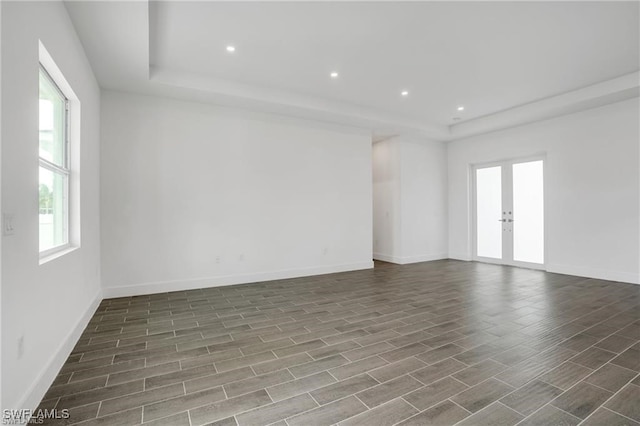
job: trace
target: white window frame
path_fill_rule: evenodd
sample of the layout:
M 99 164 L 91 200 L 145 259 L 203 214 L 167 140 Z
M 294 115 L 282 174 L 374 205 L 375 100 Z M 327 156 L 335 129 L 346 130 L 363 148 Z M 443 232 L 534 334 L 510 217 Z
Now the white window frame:
M 40 63 L 40 71 L 55 89 L 64 101 L 63 144 L 63 165 L 58 165 L 39 156 L 39 166 L 55 174 L 63 176 L 65 181 L 63 192 L 63 199 L 65 215 L 64 221 L 62 225 L 65 236 L 66 243 L 44 250 L 40 251 L 40 257 L 48 257 L 57 252 L 70 248 L 70 235 L 69 228 L 70 222 L 69 218 L 71 207 L 70 203 L 69 184 L 71 176 L 69 147 L 70 149 L 69 136 L 69 100 L 65 95 L 44 66 Z
M 38 156 L 39 160 L 39 166 L 54 173 L 66 175 L 66 183 L 63 197 L 66 205 L 66 219 L 65 223 L 66 243 L 39 252 L 39 264 L 42 265 L 73 251 L 80 247 L 80 180 L 79 165 L 80 157 L 79 153 L 80 135 L 80 102 L 71 87 L 43 44 L 39 40 L 39 70 L 43 71 L 50 81 L 65 100 L 64 141 L 64 157 L 65 163 L 62 167 Z

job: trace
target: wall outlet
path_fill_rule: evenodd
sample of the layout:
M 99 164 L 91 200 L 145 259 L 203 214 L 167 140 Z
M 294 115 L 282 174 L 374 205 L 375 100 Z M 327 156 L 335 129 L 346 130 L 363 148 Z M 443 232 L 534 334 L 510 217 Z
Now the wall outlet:
M 14 215 L 11 213 L 3 213 L 2 216 L 2 235 L 5 236 L 9 236 L 14 234 Z
M 238 259 L 240 262 L 244 261 L 244 254 L 240 254 L 238 258 Z
M 221 263 L 221 259 L 220 256 L 216 256 L 215 258 L 215 262 L 216 264 L 220 264 Z
M 323 250 L 323 255 L 327 255 L 329 251 L 329 249 L 325 247 Z

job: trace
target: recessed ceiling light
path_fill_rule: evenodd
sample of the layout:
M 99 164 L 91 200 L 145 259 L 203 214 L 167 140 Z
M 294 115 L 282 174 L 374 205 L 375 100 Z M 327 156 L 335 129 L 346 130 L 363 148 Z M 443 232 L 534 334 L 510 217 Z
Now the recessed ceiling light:
M 464 106 L 458 106 L 457 109 L 457 111 L 463 111 L 465 109 Z
M 407 95 L 408 97 L 409 93 L 407 90 L 405 90 L 401 92 L 401 95 L 406 97 Z
M 331 72 L 330 75 L 330 77 L 336 79 L 334 78 L 338 78 L 339 75 L 338 72 Z
M 235 52 L 236 48 L 234 46 L 230 45 L 229 44 L 226 48 L 227 52 Z

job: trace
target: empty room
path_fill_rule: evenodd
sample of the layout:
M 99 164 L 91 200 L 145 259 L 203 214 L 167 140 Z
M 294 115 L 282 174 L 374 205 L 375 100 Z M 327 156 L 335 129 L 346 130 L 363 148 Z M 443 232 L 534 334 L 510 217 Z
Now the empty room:
M 1 0 L 0 5 L 0 176 L 2 224 L 0 263 L 0 398 L 3 424 L 203 426 L 416 425 L 640 425 L 640 1 L 511 2 L 453 1 L 23 1 Z

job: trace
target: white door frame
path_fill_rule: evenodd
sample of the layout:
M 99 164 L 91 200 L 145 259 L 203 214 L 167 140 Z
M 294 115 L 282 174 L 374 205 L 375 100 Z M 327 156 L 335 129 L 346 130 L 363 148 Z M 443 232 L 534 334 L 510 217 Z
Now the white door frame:
M 537 154 L 535 155 L 503 159 L 498 161 L 470 164 L 471 184 L 471 242 L 472 260 L 484 263 L 506 265 L 533 269 L 546 270 L 548 240 L 547 235 L 547 177 L 546 169 L 547 163 L 546 154 Z M 503 232 L 502 253 L 502 259 L 488 258 L 477 255 L 477 219 L 476 215 L 477 207 L 477 199 L 476 170 L 486 168 L 500 166 L 502 167 L 502 187 L 512 188 L 501 197 L 511 206 L 513 206 L 513 183 L 512 168 L 513 164 L 530 162 L 532 161 L 543 161 L 543 206 L 544 228 L 544 263 L 540 264 L 518 261 L 513 260 L 513 232 L 507 233 Z M 509 226 L 513 227 L 513 223 Z

